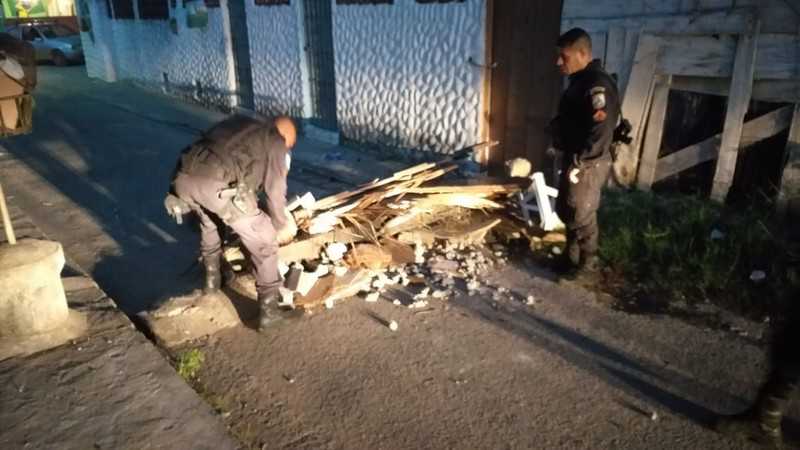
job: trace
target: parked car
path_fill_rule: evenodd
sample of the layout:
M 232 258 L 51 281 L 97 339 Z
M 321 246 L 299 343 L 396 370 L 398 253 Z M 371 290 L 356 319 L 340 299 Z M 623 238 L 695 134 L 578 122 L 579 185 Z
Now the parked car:
M 36 22 L 32 23 L 20 24 L 6 30 L 9 34 L 32 44 L 35 50 L 37 61 L 50 61 L 58 66 L 63 66 L 71 62 L 83 62 L 84 56 L 80 36 L 78 32 L 58 23 Z

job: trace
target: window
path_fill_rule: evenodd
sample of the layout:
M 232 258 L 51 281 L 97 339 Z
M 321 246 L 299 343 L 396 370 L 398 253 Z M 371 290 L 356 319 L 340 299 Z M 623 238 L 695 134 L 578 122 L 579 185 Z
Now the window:
M 255 0 L 255 5 L 264 6 L 289 5 L 290 4 L 290 0 Z
M 336 5 L 370 5 L 385 4 L 389 4 L 389 5 L 393 4 L 393 0 L 336 0 Z
M 45 25 L 37 25 L 36 28 L 40 34 L 47 38 L 55 38 L 71 36 L 78 34 L 67 27 L 59 24 L 47 24 Z
M 133 4 L 132 0 L 111 0 L 113 7 L 113 13 L 115 19 L 134 19 L 134 11 Z
M 139 10 L 139 19 L 165 20 L 169 18 L 169 9 L 167 0 L 138 0 Z
M 39 33 L 33 28 L 28 26 L 21 28 L 21 38 L 26 41 L 32 41 L 35 39 L 40 37 Z

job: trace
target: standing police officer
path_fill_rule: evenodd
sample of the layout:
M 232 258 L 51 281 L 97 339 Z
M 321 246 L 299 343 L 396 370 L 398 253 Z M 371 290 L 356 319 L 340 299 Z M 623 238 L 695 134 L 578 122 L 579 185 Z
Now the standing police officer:
M 554 146 L 563 152 L 562 172 L 559 186 L 560 192 L 557 200 L 556 211 L 567 227 L 567 249 L 563 269 L 577 270 L 577 275 L 594 273 L 599 267 L 597 255 L 599 234 L 597 216 L 602 190 L 608 179 L 612 163 L 611 146 L 621 111 L 618 91 L 615 80 L 602 69 L 600 61 L 592 58 L 592 46 L 590 37 L 583 29 L 575 28 L 564 33 L 557 41 L 558 58 L 556 63 L 561 72 L 569 77 L 569 86 L 560 99 L 557 117 L 551 122 L 550 131 L 553 136 Z
M 180 221 L 182 214 L 192 211 L 198 215 L 201 232 L 201 254 L 205 269 L 205 292 L 214 292 L 221 287 L 221 239 L 212 215 L 233 229 L 239 236 L 248 253 L 254 268 L 260 313 L 258 329 L 262 331 L 279 318 L 278 306 L 281 281 L 277 260 L 278 245 L 290 242 L 297 232 L 293 219 L 286 209 L 287 178 L 290 164 L 289 152 L 296 142 L 296 129 L 290 118 L 280 117 L 266 123 L 245 116 L 232 116 L 211 128 L 183 152 L 172 180 L 172 188 L 165 200 L 166 211 Z M 264 190 L 268 201 L 266 213 L 258 207 L 258 192 Z

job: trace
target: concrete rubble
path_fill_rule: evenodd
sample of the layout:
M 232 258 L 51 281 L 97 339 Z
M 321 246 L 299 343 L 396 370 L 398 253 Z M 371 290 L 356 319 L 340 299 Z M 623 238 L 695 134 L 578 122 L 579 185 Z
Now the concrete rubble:
M 466 179 L 452 172 L 456 165 L 447 160 L 437 163 L 424 163 L 395 173 L 390 177 L 369 182 L 350 190 L 317 200 L 309 193 L 297 197 L 288 204 L 300 231 L 295 241 L 280 248 L 281 267 L 285 282 L 282 290 L 283 306 L 310 311 L 317 307 L 334 308 L 336 303 L 359 294 L 365 302 L 373 303 L 381 299 L 414 309 L 428 308 L 433 302 L 444 302 L 457 293 L 490 297 L 495 301 L 514 298 L 524 303 L 534 304 L 502 288 L 494 288 L 484 277 L 490 269 L 509 263 L 509 250 L 505 242 L 527 237 L 555 249 L 564 242 L 563 233 L 550 232 L 541 237 L 532 237 L 529 228 L 516 217 L 515 194 L 525 187 L 515 182 L 502 184 L 493 179 L 473 177 Z M 233 248 L 224 252 L 235 280 L 229 285 L 238 286 L 253 284 L 247 268 L 242 266 L 241 249 Z M 254 287 L 235 290 L 253 298 Z

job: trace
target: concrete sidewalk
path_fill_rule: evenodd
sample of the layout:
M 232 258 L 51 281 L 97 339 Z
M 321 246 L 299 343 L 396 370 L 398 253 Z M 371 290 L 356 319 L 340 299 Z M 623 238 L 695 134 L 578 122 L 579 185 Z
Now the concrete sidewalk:
M 68 261 L 63 273 L 69 307 L 86 315 L 89 328 L 84 336 L 57 348 L 24 357 L 13 357 L 0 362 L 0 449 L 115 449 L 235 449 L 236 445 L 212 410 L 176 373 L 162 354 L 133 325 L 114 303 L 67 255 Z M 44 239 L 43 235 L 20 210 L 12 197 L 10 203 L 12 218 L 18 237 Z

